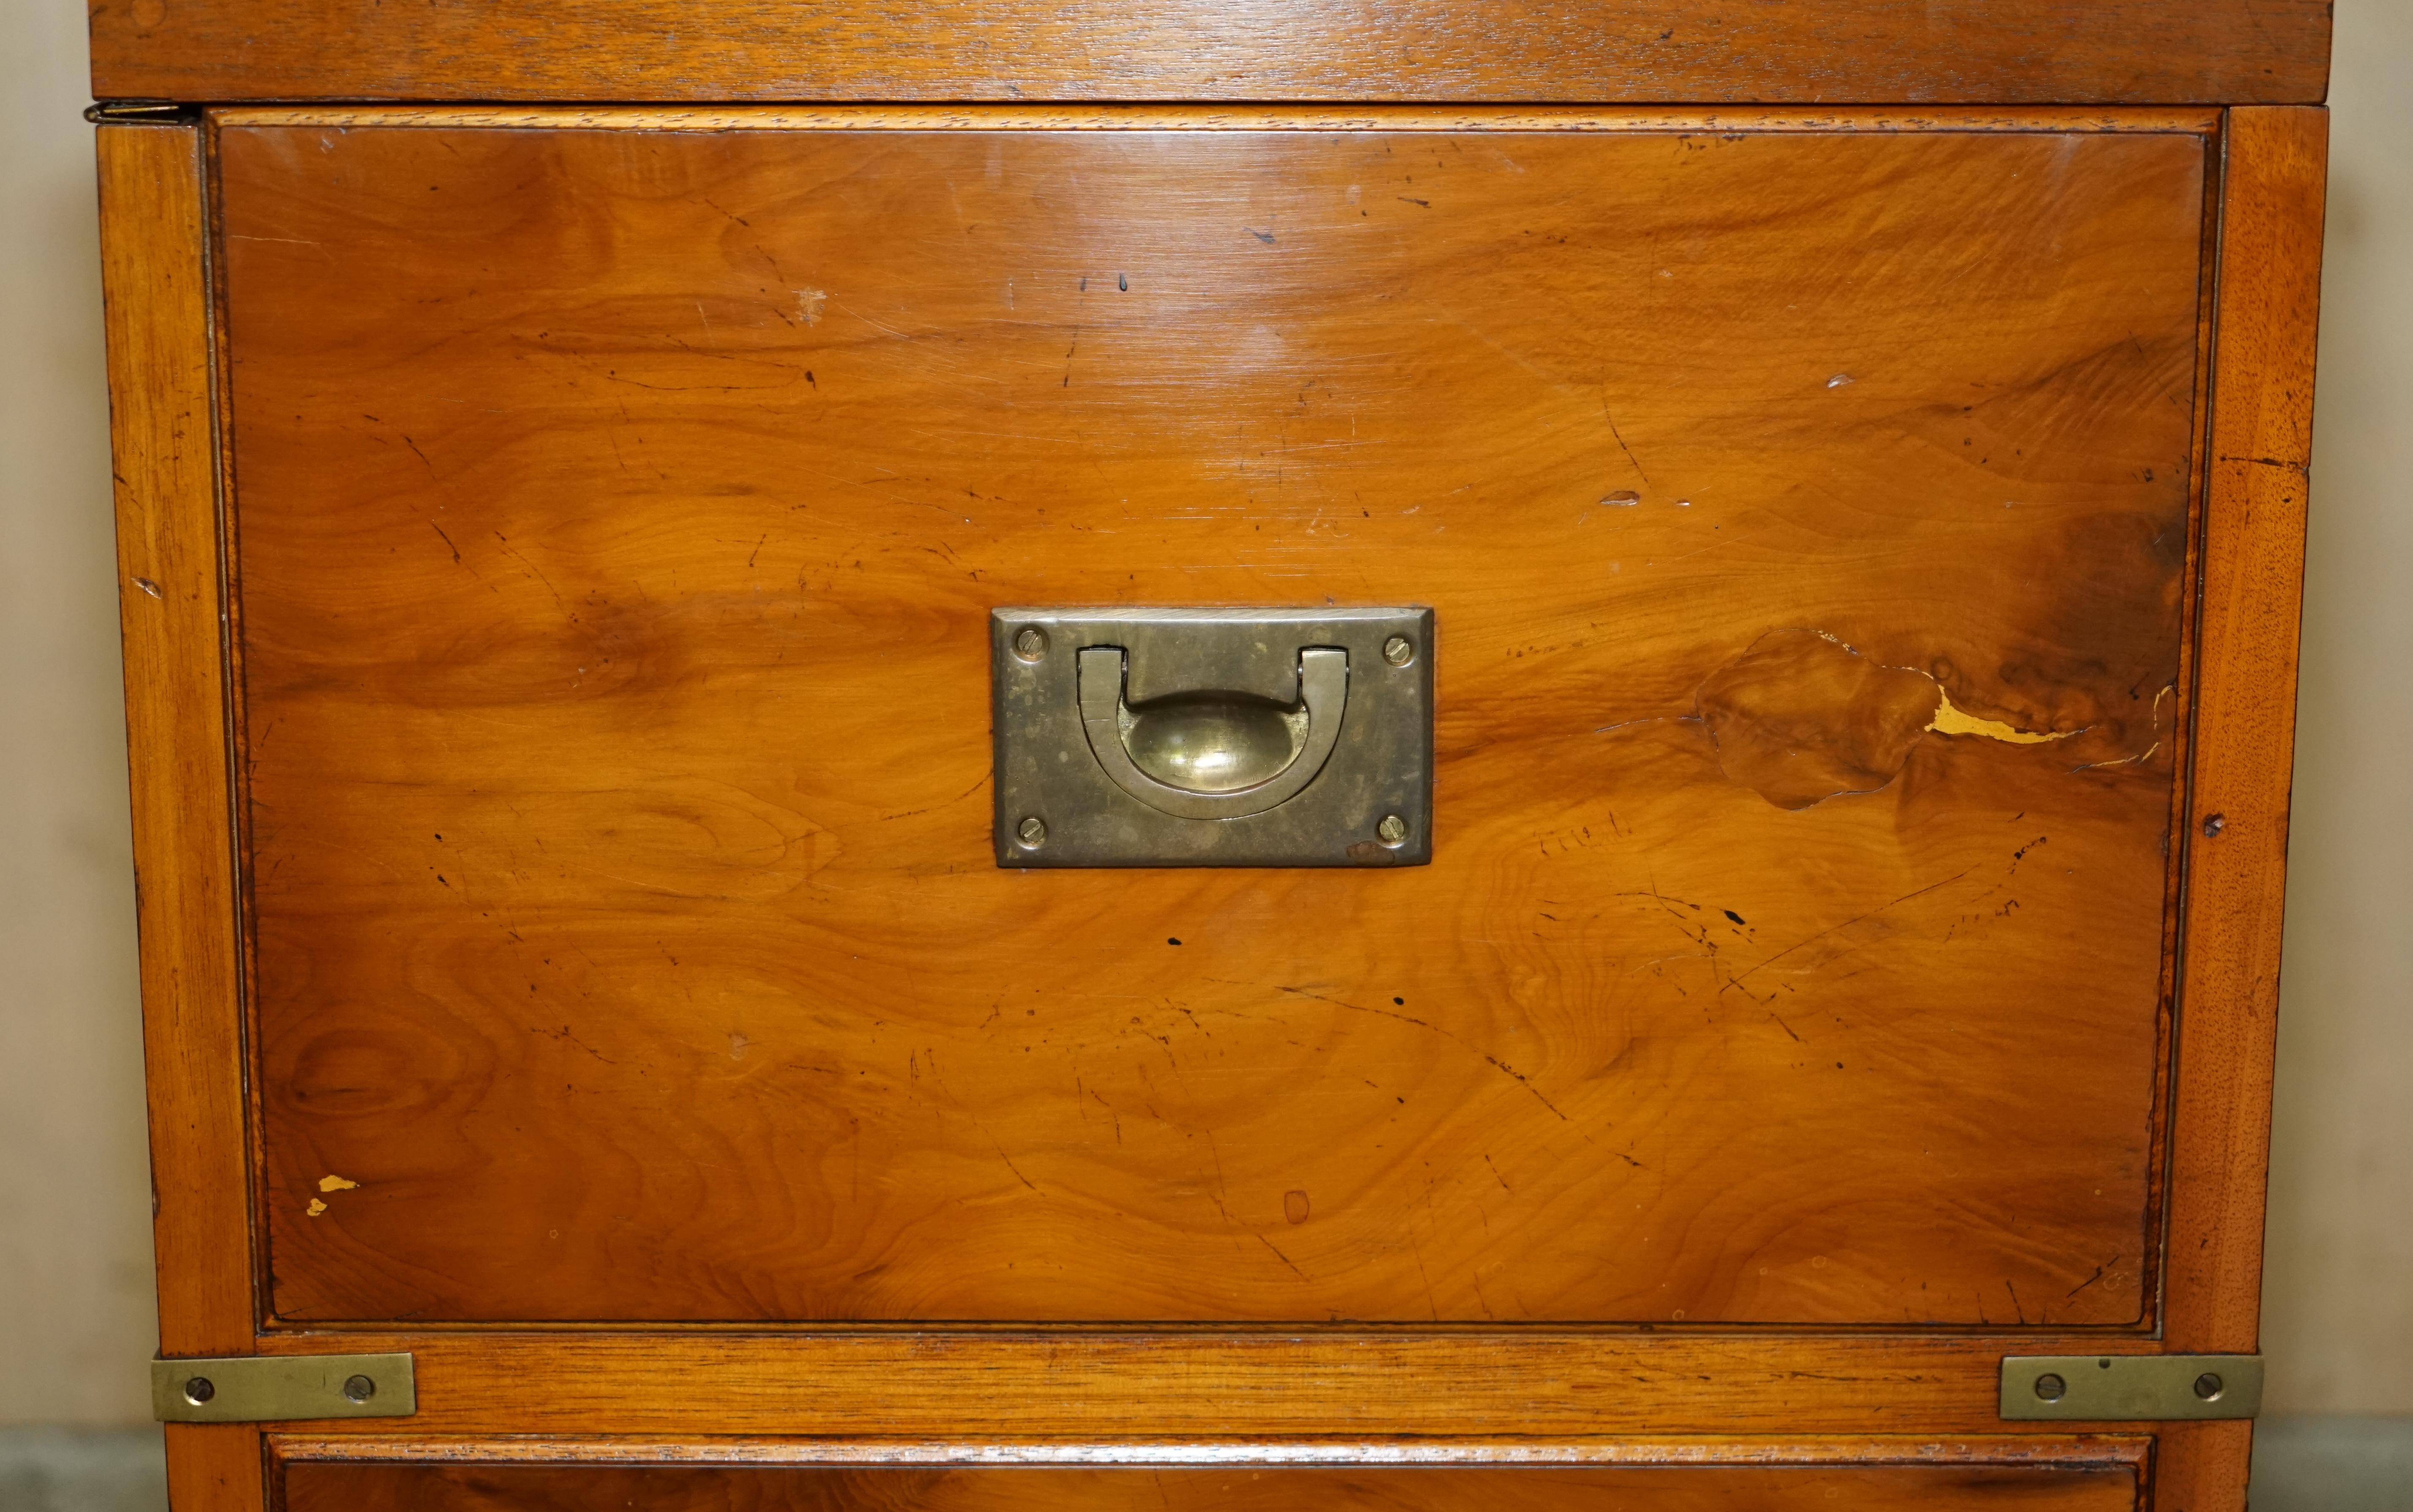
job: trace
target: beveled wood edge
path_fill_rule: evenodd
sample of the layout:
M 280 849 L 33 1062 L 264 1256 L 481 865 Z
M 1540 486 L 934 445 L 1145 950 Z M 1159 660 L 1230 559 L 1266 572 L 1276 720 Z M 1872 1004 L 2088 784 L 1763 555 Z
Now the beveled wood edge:
M 366 1440 L 348 1434 L 271 1434 L 268 1452 L 276 1466 L 313 1461 L 679 1466 L 1683 1466 L 1961 1465 L 2141 1470 L 2153 1452 L 2150 1433 L 2113 1435 L 1917 1437 L 1909 1435 L 1836 1435 L 1813 1439 L 1781 1437 L 1621 1438 L 1616 1440 L 1199 1439 L 1173 1441 L 1131 1436 L 1088 1441 L 883 1439 L 823 1440 L 792 1437 L 469 1439 L 429 1436 Z
M 2155 1006 L 2154 1082 L 2149 1111 L 2147 1210 L 2139 1238 L 2143 1248 L 2138 1329 L 2159 1338 L 2165 1317 L 2171 1126 L 2178 1035 L 2179 950 L 2184 937 L 2185 862 L 2184 837 L 2189 810 L 2188 775 L 2196 735 L 2195 685 L 2197 643 L 2200 626 L 2200 581 L 2213 368 L 2220 188 L 2218 131 L 2205 139 L 2198 250 L 2197 305 L 2188 452 L 2188 481 L 2178 660 L 2165 712 L 2157 693 L 2153 715 L 2156 743 L 2168 742 L 2171 779 L 2166 819 L 2163 921 Z
M 1388 1338 L 1300 1334 L 1099 1336 L 921 1334 L 781 1335 L 490 1332 L 260 1337 L 259 1352 L 407 1351 L 414 1355 L 418 1412 L 413 1417 L 350 1421 L 340 1430 L 362 1439 L 522 1435 L 881 1437 L 968 1440 L 1129 1438 L 1136 1422 L 1161 1439 L 1472 1437 L 1924 1435 L 2007 1435 L 1998 1411 L 2000 1361 L 2006 1354 L 2154 1353 L 2081 1335 L 1947 1341 L 1898 1336 L 1737 1337 L 1436 1336 Z M 2133 1423 L 2053 1425 L 2057 1434 L 2136 1433 Z
M 2317 106 L 2235 109 L 2225 125 L 2209 454 L 2207 460 L 2190 798 L 2172 1115 L 2162 1336 L 2171 1351 L 2247 1352 L 2257 1347 L 2264 1202 L 2290 780 L 2328 119 Z
M 200 1356 L 247 1347 L 254 1330 L 251 1239 L 226 710 L 210 308 L 200 132 L 192 127 L 104 126 L 96 132 L 121 601 L 162 1352 Z
M 776 106 L 694 108 L 620 106 L 228 106 L 208 111 L 212 124 L 228 128 L 269 126 L 603 129 L 715 133 L 737 130 L 1107 130 L 1414 131 L 2095 132 L 2213 134 L 2220 126 L 2221 111 L 2200 107 L 1938 108 L 1854 107 L 1815 110 L 1776 107 L 1550 108 L 1399 104 L 1355 107 L 1289 106 Z

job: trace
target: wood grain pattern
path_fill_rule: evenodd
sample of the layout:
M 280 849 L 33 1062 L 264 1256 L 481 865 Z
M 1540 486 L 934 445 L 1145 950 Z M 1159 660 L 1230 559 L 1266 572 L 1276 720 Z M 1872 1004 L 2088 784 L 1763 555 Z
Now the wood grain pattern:
M 435 0 L 402 7 L 363 0 L 91 0 L 94 93 L 98 98 L 505 100 L 1019 100 L 1037 99 L 1763 102 L 2309 103 L 2325 94 L 2331 21 L 2325 0 L 1980 0 L 1943 7 L 1893 0 L 1827 0 L 1815 6 L 1701 0 L 1654 6 L 1382 0 L 1236 6 L 1195 0 L 1135 8 L 1086 0 L 951 0 L 899 14 L 870 0 L 800 7 L 773 0 Z
M 1967 1435 L 1946 1439 L 1878 1434 L 1761 1437 L 1743 1436 L 1566 1438 L 1546 1436 L 1414 1438 L 1380 1437 L 1168 1439 L 1129 1435 L 1111 1439 L 991 1437 L 975 1444 L 927 1439 L 722 1435 L 674 1439 L 637 1437 L 473 1437 L 277 1430 L 269 1436 L 269 1453 L 279 1466 L 316 1460 L 511 1465 L 578 1463 L 603 1465 L 1007 1466 L 1429 1466 L 1438 1467 L 1926 1465 L 2129 1471 L 2140 1475 L 2150 1466 L 2155 1441 L 2145 1434 L 2050 1436 Z
M 2173 1349 L 2250 1352 L 2258 1347 L 2263 1214 L 2287 846 L 2327 145 L 2327 113 L 2314 109 L 2231 111 L 2226 141 L 2198 690 L 2198 734 L 2192 778 L 2179 1057 L 2176 1078 L 2167 1338 Z
M 2155 1348 L 2153 1342 L 2078 1333 L 1951 1338 L 1924 1334 L 1689 1333 L 1526 1328 L 1433 1330 L 906 1329 L 837 1331 L 559 1329 L 517 1331 L 481 1327 L 343 1333 L 345 1349 L 412 1351 L 420 1390 L 416 1416 L 338 1425 L 366 1453 L 379 1441 L 515 1435 L 670 1438 L 731 1435 L 815 1435 L 1001 1445 L 1030 1441 L 1239 1440 L 1267 1437 L 1444 1439 L 1701 1435 L 1916 1435 L 1954 1444 L 1970 1435 L 2003 1441 L 1997 1386 L 2004 1353 Z M 263 1353 L 304 1353 L 331 1346 L 327 1334 L 263 1334 Z M 2136 1434 L 2137 1424 L 2055 1424 L 2054 1432 Z
M 210 312 L 200 131 L 193 126 L 106 126 L 96 133 L 121 609 L 161 1345 L 164 1356 L 249 1353 L 255 1328 L 243 1039 L 228 743 Z M 238 1425 L 168 1430 L 170 1484 L 180 1509 L 259 1507 L 262 1491 L 259 1430 Z
M 244 581 L 244 677 L 274 1312 L 286 1320 L 1170 1319 L 2135 1325 L 2139 1322 L 2186 506 L 2203 140 L 2190 135 L 656 133 L 228 127 L 222 138 Z M 1438 607 L 1438 864 L 1414 875 L 1001 873 L 986 860 L 985 611 L 996 602 L 1277 602 L 1325 597 Z M 1934 727 L 1823 796 L 1762 779 L 1754 741 L 1853 740 L 1907 697 Z M 1900 667 L 1882 709 L 1819 667 Z
M 2244 1512 L 2247 1503 L 2248 1470 L 2254 1423 L 2248 1420 L 2157 1423 L 2150 1479 L 2150 1505 L 2160 1512 Z
M 1614 1468 L 1163 1467 L 1144 1469 L 485 1466 L 304 1463 L 285 1472 L 286 1505 L 293 1512 L 376 1512 L 404 1508 L 446 1512 L 511 1508 L 533 1512 L 622 1505 L 663 1512 L 986 1512 L 1045 1507 L 1073 1512 L 1309 1512 L 1384 1509 L 1387 1512 L 1540 1512 L 1612 1507 L 1638 1512 L 1790 1512 L 1841 1504 L 1861 1509 L 2033 1507 L 2059 1512 L 2110 1512 L 2137 1506 L 2135 1475 L 2126 1470 L 2016 1470 L 1987 1467 Z
M 163 1350 L 200 1355 L 246 1347 L 253 1326 L 230 811 L 209 304 L 205 261 L 200 134 L 194 127 L 104 126 L 97 134 L 118 551 L 154 1179 L 155 1247 L 159 1267 Z
M 263 1512 L 269 1505 L 269 1475 L 263 1455 L 263 1434 L 258 1426 L 250 1424 L 163 1424 L 169 1503 L 174 1512 Z
M 1476 131 L 1548 132 L 1621 130 L 1710 133 L 1881 131 L 2216 133 L 2225 114 L 2218 108 L 2120 106 L 2085 110 L 1956 106 L 1725 110 L 1678 107 L 1300 105 L 866 105 L 688 107 L 586 105 L 236 106 L 213 110 L 211 119 L 221 127 L 512 127 L 533 129 L 639 129 L 650 132 L 829 131 L 1367 131 L 1444 134 Z

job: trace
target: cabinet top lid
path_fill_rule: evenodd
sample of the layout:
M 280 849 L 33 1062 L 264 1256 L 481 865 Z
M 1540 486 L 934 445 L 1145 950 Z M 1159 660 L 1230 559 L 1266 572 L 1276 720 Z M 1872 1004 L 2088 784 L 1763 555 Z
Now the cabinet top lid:
M 2320 102 L 2327 87 L 2331 0 L 1163 0 L 1142 7 L 1096 0 L 932 0 L 907 12 L 879 0 L 448 0 L 389 7 L 373 0 L 89 0 L 95 93 L 102 100 L 332 100 L 650 102 L 822 101 L 1073 101 L 1800 104 L 2279 104 Z

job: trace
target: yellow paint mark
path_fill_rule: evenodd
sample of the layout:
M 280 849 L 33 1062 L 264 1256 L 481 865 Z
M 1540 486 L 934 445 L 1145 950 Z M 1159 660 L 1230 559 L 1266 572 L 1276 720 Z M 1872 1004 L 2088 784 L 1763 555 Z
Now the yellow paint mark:
M 2037 733 L 2021 731 L 2004 722 L 1978 718 L 1958 708 L 1939 686 L 1939 704 L 1937 712 L 1925 730 L 1947 735 L 1976 735 L 2016 744 L 2029 745 L 2054 742 L 2072 737 L 2078 731 Z
M 309 1203 L 306 1209 L 307 1215 L 314 1218 L 320 1215 L 328 1209 L 328 1204 L 321 1199 L 313 1197 Z
M 358 1189 L 359 1183 L 332 1174 L 321 1178 L 318 1183 L 318 1190 L 323 1193 L 331 1193 L 338 1191 Z

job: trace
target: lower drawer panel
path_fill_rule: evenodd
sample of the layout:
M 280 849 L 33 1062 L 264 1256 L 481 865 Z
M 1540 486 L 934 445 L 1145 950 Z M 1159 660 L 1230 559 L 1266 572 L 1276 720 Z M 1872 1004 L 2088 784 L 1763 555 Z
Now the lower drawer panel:
M 2082 1468 L 1986 1465 L 1369 1466 L 1255 1464 L 1230 1466 L 670 1466 L 307 1462 L 287 1467 L 284 1504 L 289 1512 L 485 1512 L 489 1509 L 639 1508 L 650 1512 L 1295 1512 L 1380 1508 L 1394 1512 L 1762 1512 L 1805 1509 L 1950 1509 L 2009 1506 L 2067 1512 L 2108 1512 L 2138 1506 L 2138 1479 L 2130 1465 Z

